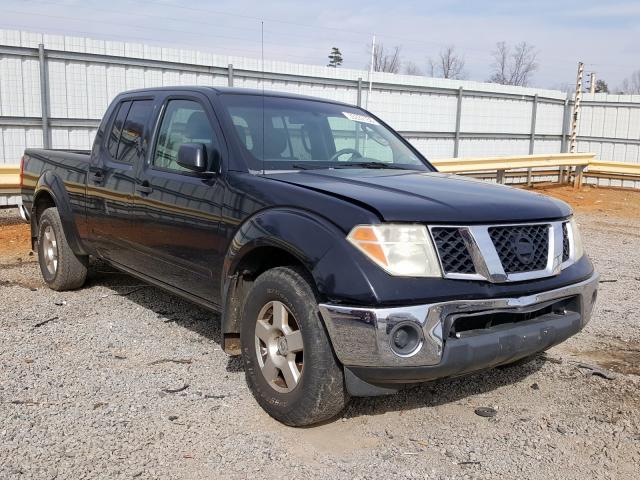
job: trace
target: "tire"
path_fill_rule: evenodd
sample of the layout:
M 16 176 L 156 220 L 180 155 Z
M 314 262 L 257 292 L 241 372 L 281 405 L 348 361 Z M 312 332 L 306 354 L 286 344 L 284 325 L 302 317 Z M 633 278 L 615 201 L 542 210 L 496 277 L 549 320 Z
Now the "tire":
M 252 393 L 262 408 L 275 419 L 289 426 L 304 426 L 323 421 L 333 417 L 343 410 L 349 398 L 345 387 L 343 371 L 334 354 L 318 310 L 318 302 L 311 283 L 304 271 L 295 267 L 278 267 L 265 272 L 256 279 L 246 297 L 242 315 L 240 336 L 246 379 Z
M 84 284 L 87 274 L 88 256 L 77 256 L 71 249 L 64 234 L 58 210 L 53 206 L 45 210 L 40 217 L 39 222 L 37 249 L 40 268 L 43 279 L 50 288 L 57 291 L 73 290 L 79 288 Z

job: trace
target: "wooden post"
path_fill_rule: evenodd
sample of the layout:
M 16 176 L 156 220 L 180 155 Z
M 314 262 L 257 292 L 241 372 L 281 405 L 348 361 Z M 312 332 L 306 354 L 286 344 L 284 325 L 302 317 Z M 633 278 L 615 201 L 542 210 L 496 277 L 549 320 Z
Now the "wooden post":
M 585 167 L 584 165 L 580 165 L 575 168 L 574 188 L 580 190 L 582 185 L 583 179 L 583 172 Z
M 497 183 L 502 184 L 504 184 L 504 175 L 505 171 L 503 170 L 497 170 Z
M 572 115 L 571 132 L 569 143 L 569 153 L 576 153 L 577 149 L 577 138 L 578 124 L 582 95 L 582 82 L 584 67 L 583 63 L 579 61 L 578 68 L 575 98 Z

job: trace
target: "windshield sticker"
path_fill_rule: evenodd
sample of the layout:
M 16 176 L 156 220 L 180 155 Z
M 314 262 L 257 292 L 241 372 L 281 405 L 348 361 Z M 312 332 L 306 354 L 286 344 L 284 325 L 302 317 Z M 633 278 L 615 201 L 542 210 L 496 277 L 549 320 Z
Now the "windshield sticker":
M 342 112 L 343 115 L 347 118 L 353 121 L 375 125 L 379 125 L 379 123 L 374 119 L 366 115 L 350 113 L 351 112 Z

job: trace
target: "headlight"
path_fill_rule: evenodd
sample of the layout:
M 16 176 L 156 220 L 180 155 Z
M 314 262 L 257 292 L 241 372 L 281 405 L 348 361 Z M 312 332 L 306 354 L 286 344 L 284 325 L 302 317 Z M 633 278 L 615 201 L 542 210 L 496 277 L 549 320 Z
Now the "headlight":
M 398 276 L 427 277 L 441 277 L 441 272 L 435 250 L 426 227 L 418 225 L 388 224 L 384 225 L 362 225 L 354 227 L 347 237 L 348 241 L 369 258 L 390 274 Z
M 570 241 L 573 248 L 573 258 L 575 262 L 582 257 L 584 253 L 584 251 L 580 232 L 575 217 L 571 217 L 570 222 Z

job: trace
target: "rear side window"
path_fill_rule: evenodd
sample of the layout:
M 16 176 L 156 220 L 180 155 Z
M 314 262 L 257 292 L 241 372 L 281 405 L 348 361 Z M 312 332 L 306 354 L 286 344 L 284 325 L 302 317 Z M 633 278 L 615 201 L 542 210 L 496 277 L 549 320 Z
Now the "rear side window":
M 120 138 L 116 160 L 129 163 L 134 162 L 139 155 L 144 150 L 143 139 L 143 135 L 145 126 L 148 122 L 152 111 L 153 104 L 151 100 L 141 100 L 139 101 L 134 101 L 131 106 L 125 121 Z
M 113 159 L 117 159 L 118 146 L 123 126 L 131 104 L 130 100 L 120 104 L 109 133 L 107 148 L 110 155 Z
M 215 134 L 203 107 L 198 102 L 187 100 L 176 100 L 168 101 L 163 117 L 156 143 L 153 165 L 160 168 L 178 171 L 189 171 L 177 164 L 178 151 L 181 145 L 188 143 L 198 143 L 204 146 L 208 156 L 210 156 L 213 148 L 218 146 Z

